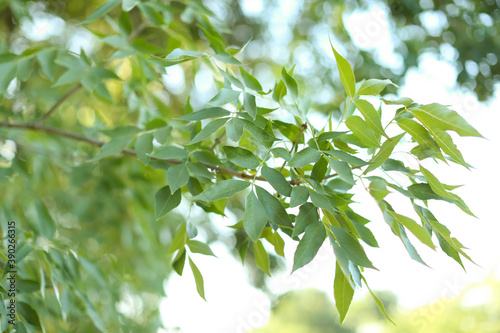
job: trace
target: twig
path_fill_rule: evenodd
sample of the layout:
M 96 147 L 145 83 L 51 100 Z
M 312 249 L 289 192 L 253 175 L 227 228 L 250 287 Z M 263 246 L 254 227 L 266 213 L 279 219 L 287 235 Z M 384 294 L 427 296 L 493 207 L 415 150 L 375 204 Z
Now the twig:
M 74 88 L 69 91 L 58 100 L 46 113 L 42 115 L 38 121 L 35 123 L 39 124 L 42 124 L 52 113 L 56 111 L 59 106 L 67 99 L 70 97 L 82 87 L 81 82 L 74 87 Z
M 95 146 L 102 147 L 106 142 L 91 139 L 84 136 L 65 131 L 54 127 L 46 126 L 35 123 L 16 124 L 5 122 L 0 122 L 0 127 L 23 129 L 25 129 L 52 134 L 68 138 L 73 140 L 85 142 Z M 210 164 L 199 162 L 203 165 L 212 170 L 227 174 L 243 179 L 253 179 L 261 181 L 266 181 L 265 177 L 250 175 L 242 172 L 229 169 Z M 152 160 L 160 161 L 174 165 L 180 164 L 183 162 L 176 160 L 162 159 L 151 157 Z M 135 150 L 125 149 L 121 152 L 126 155 L 136 156 Z M 298 185 L 302 183 L 302 181 L 298 179 L 287 181 L 292 185 Z M 337 173 L 325 176 L 324 179 L 332 178 L 338 175 Z M 354 166 L 353 169 L 357 169 L 362 166 Z
M 220 136 L 218 136 L 210 148 L 210 151 L 213 152 L 215 148 L 222 140 L 226 133 L 225 131 L 221 133 Z

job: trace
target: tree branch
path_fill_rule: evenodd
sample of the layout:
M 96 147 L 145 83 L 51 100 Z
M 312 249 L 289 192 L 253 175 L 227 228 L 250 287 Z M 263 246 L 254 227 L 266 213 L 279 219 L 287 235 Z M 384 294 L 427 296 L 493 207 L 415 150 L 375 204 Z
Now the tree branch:
M 58 128 L 42 125 L 38 123 L 30 123 L 16 124 L 5 122 L 0 122 L 0 127 L 21 129 L 25 129 L 57 135 L 77 141 L 85 142 L 98 147 L 102 147 L 106 142 L 95 140 L 87 137 L 62 130 Z M 203 165 L 212 170 L 234 176 L 243 179 L 253 179 L 261 181 L 266 181 L 265 177 L 251 175 L 246 173 L 221 167 L 215 165 L 199 162 Z M 183 163 L 183 162 L 177 160 L 161 159 L 152 157 L 150 159 L 164 162 L 170 164 L 175 165 Z M 136 156 L 135 150 L 125 149 L 121 152 L 126 155 Z M 298 185 L 302 183 L 300 179 L 295 179 L 288 181 L 291 185 Z M 338 175 L 337 173 L 325 176 L 324 179 L 332 178 Z M 352 168 L 358 168 L 362 166 L 356 166 Z
M 226 133 L 225 131 L 223 132 L 222 132 L 220 136 L 218 136 L 210 148 L 210 151 L 213 152 L 216 146 L 221 143 L 222 140 Z
M 56 110 L 64 101 L 70 97 L 82 87 L 81 82 L 74 87 L 74 88 L 69 91 L 58 100 L 47 112 L 40 117 L 40 119 L 35 123 L 39 124 L 42 124 L 52 113 L 56 111 Z

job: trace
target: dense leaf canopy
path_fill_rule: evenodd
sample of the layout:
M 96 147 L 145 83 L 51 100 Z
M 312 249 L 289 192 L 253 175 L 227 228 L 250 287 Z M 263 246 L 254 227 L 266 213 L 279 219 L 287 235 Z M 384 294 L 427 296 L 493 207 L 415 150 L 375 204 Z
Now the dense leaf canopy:
M 260 22 L 228 7 L 206 6 L 200 1 L 170 2 L 111 0 L 104 2 L 33 2 L 11 1 L 0 4 L 3 35 L 0 48 L 1 225 L 5 249 L 8 244 L 6 221 L 16 221 L 18 331 L 75 332 L 156 332 L 162 325 L 157 306 L 164 295 L 163 282 L 172 270 L 181 275 L 188 262 L 200 296 L 206 298 L 203 274 L 196 265 L 205 255 L 214 256 L 209 244 L 219 240 L 244 261 L 271 276 L 288 241 L 298 245 L 292 262 L 294 271 L 309 263 L 326 240 L 337 257 L 334 290 L 337 308 L 343 321 L 356 289 L 368 287 L 363 271 L 376 268 L 365 252 L 364 246 L 380 246 L 369 227 L 370 220 L 352 208 L 354 191 L 363 187 L 373 196 L 394 236 L 400 238 L 411 258 L 425 264 L 413 243 L 441 249 L 463 267 L 464 247 L 427 207 L 428 200 L 441 200 L 473 215 L 451 185 L 441 183 L 431 170 L 454 164 L 470 168 L 452 139 L 454 135 L 481 137 L 458 113 L 440 104 L 421 105 L 408 98 L 379 98 L 387 91 L 396 91 L 400 77 L 386 70 L 372 77 L 372 65 L 360 66 L 361 58 L 345 56 L 353 50 L 340 21 L 334 21 L 329 54 L 317 61 L 314 55 L 296 66 L 276 48 L 270 57 L 264 55 L 273 42 L 266 34 L 241 37 L 237 26 L 245 25 L 273 30 L 272 22 Z M 340 17 L 345 8 L 314 1 L 302 9 L 309 21 L 332 23 L 322 12 Z M 405 197 L 414 209 L 409 213 L 389 204 L 393 196 Z M 415 16 L 422 8 L 408 8 L 402 2 L 393 19 Z M 317 98 L 318 84 L 337 89 L 326 101 Z M 232 229 L 213 223 L 215 214 L 233 219 Z M 423 45 L 407 43 L 410 65 Z M 7 309 L 2 301 L 0 323 L 2 330 L 8 329 Z M 307 43 L 309 33 L 294 30 L 295 43 Z M 476 78 L 486 91 L 494 78 Z M 8 259 L 3 252 L 1 259 L 4 275 L 8 272 Z M 370 291 L 377 306 L 387 315 L 382 302 Z M 222 229 L 232 230 L 231 237 L 219 237 Z M 9 301 L 7 290 L 0 289 L 2 300 Z M 453 5 L 464 16 L 467 8 Z M 489 59 L 490 52 L 472 60 Z M 299 18 L 296 28 L 308 25 Z M 314 30 L 322 34 L 328 41 L 328 31 Z M 489 21 L 481 15 L 485 28 Z

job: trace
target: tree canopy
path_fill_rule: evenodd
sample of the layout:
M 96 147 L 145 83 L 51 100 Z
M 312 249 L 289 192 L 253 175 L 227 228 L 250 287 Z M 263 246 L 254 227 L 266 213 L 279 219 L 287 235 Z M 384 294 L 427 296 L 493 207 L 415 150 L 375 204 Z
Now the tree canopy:
M 349 57 L 353 48 L 341 23 L 332 24 L 321 12 L 340 15 L 356 2 L 339 7 L 325 2 L 311 2 L 301 10 L 308 14 L 297 20 L 296 48 L 311 35 L 301 33 L 306 20 L 332 25 L 332 35 L 317 29 L 328 41 L 329 55 L 313 56 L 295 65 L 262 31 L 276 27 L 232 9 L 238 2 L 229 2 L 225 8 L 196 1 L 174 1 L 170 2 L 115 0 L 92 2 L 26 2 L 14 0 L 0 4 L 3 36 L 0 45 L 0 89 L 1 225 L 4 249 L 8 249 L 8 221 L 16 221 L 16 278 L 17 332 L 87 332 L 91 331 L 156 332 L 162 324 L 157 305 L 165 294 L 163 282 L 172 271 L 182 276 L 186 264 L 191 268 L 199 295 L 205 299 L 203 274 L 196 265 L 205 255 L 214 256 L 209 244 L 219 241 L 249 266 L 260 268 L 260 277 L 272 274 L 287 242 L 298 244 L 293 259 L 293 272 L 309 263 L 326 240 L 335 254 L 334 295 L 341 322 L 345 318 L 356 288 L 369 288 L 363 273 L 367 269 L 376 269 L 363 248 L 380 246 L 370 227 L 370 218 L 352 208 L 356 189 L 367 190 L 378 205 L 390 230 L 401 240 L 411 258 L 425 265 L 413 242 L 436 249 L 436 245 L 463 267 L 463 259 L 471 259 L 443 221 L 438 221 L 426 205 L 430 199 L 453 205 L 473 216 L 464 201 L 452 191 L 458 186 L 443 184 L 433 173 L 433 168 L 470 167 L 453 141 L 453 136 L 482 136 L 455 111 L 437 103 L 423 105 L 406 97 L 393 98 L 401 77 L 382 69 L 374 75 L 375 62 L 367 52 L 360 53 L 367 65 L 357 56 Z M 6 283 L 1 289 L 0 324 L 3 331 L 11 329 L 6 304 L 11 300 Z M 495 77 L 466 76 L 459 82 L 478 81 L 476 91 L 486 94 Z M 221 227 L 213 218 L 216 214 L 233 220 L 231 239 L 219 237 Z M 425 8 L 400 4 L 393 18 L 413 17 Z M 408 42 L 404 68 L 412 66 L 422 45 Z M 412 207 L 411 213 L 391 204 L 393 196 L 404 196 Z M 255 29 L 255 37 L 237 33 L 242 24 Z M 3 277 L 9 272 L 9 258 L 1 252 Z M 333 93 L 320 99 L 318 86 L 328 87 Z M 387 316 L 383 303 L 369 290 L 378 308 Z M 466 15 L 466 7 L 456 5 L 460 15 Z M 435 48 L 449 41 L 436 39 Z M 488 52 L 473 59 L 490 59 Z M 486 33 L 489 21 L 481 15 Z M 311 48 L 312 54 L 324 54 L 318 49 Z M 295 52 L 295 45 L 283 49 Z M 411 28 L 413 20 L 403 24 Z

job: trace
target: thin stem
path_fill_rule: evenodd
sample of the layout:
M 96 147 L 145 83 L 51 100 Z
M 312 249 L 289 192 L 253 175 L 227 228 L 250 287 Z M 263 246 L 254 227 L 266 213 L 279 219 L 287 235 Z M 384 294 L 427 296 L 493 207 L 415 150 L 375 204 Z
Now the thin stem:
M 226 133 L 224 130 L 215 140 L 211 147 L 210 146 L 210 151 L 213 152 L 216 146 L 221 143 L 221 142 L 223 138 L 226 134 Z
M 304 132 L 307 128 L 308 127 L 306 123 L 303 123 L 300 129 L 300 131 L 293 143 L 292 147 L 290 151 L 293 152 L 301 138 Z M 286 164 L 286 160 L 282 165 L 279 171 L 282 172 Z
M 56 111 L 61 104 L 75 93 L 81 88 L 82 88 L 82 85 L 83 84 L 79 83 L 59 99 L 45 114 L 43 114 L 37 122 L 37 124 L 42 124 L 50 115 Z

